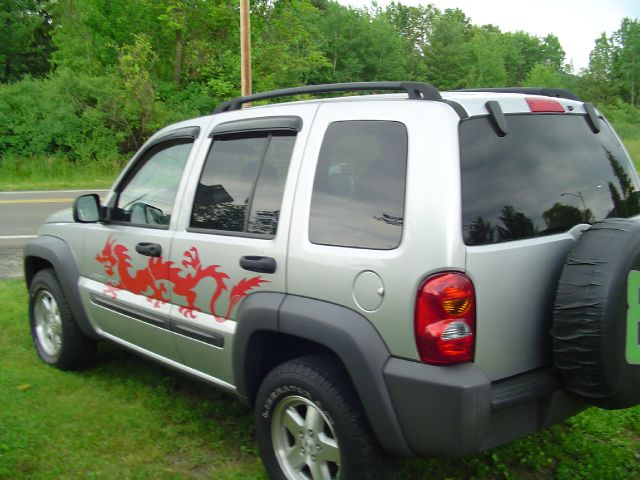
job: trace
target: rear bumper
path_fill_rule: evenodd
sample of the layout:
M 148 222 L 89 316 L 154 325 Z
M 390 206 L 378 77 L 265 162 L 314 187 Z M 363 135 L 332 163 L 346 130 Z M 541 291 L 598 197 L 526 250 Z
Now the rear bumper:
M 395 358 L 391 358 L 384 367 L 384 377 L 398 419 L 408 444 L 414 453 L 421 456 L 459 456 L 471 454 L 518 439 L 556 423 L 584 409 L 587 405 L 566 393 L 550 369 L 537 370 L 492 383 L 480 369 L 472 364 L 442 367 L 428 365 Z

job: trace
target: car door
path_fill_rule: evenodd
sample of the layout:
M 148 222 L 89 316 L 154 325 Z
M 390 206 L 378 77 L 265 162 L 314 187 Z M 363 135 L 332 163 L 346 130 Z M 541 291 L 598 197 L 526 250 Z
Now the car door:
M 171 315 L 178 348 L 185 364 L 227 385 L 232 384 L 231 349 L 238 308 L 244 298 L 258 291 L 285 292 L 287 236 L 294 188 L 307 130 L 316 105 L 276 108 L 277 115 L 257 118 L 239 112 L 227 118 L 237 118 L 214 125 L 209 137 L 208 153 L 194 178 L 181 211 L 181 227 L 177 230 L 171 249 L 171 260 L 174 267 L 172 301 L 174 308 Z
M 86 226 L 80 287 L 83 294 L 86 310 L 94 324 L 109 338 L 179 362 L 179 356 L 170 329 L 168 316 L 170 309 L 170 265 L 167 260 L 171 244 L 173 211 L 179 184 L 198 131 L 197 127 L 171 131 L 144 148 L 127 170 L 116 187 L 107 207 L 108 222 Z

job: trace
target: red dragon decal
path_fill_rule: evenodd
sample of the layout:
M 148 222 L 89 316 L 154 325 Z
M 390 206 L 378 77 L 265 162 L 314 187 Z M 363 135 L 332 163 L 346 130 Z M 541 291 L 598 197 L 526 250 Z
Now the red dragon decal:
M 197 248 L 193 247 L 183 253 L 182 268 L 171 261 L 166 261 L 161 257 L 151 257 L 145 268 L 135 271 L 132 266 L 128 250 L 125 246 L 109 238 L 101 251 L 96 255 L 95 260 L 103 265 L 106 274 L 110 277 L 114 277 L 117 271 L 118 281 L 110 280 L 104 292 L 117 299 L 118 290 L 125 290 L 135 294 L 146 295 L 155 308 L 159 308 L 170 300 L 167 296 L 167 285 L 170 285 L 174 294 L 185 298 L 186 306 L 179 307 L 179 312 L 184 316 L 192 319 L 196 319 L 196 312 L 202 311 L 195 304 L 198 294 L 193 290 L 201 281 L 207 278 L 213 279 L 216 286 L 209 302 L 209 311 L 219 323 L 229 317 L 235 305 L 252 290 L 269 281 L 259 276 L 241 279 L 230 291 L 228 309 L 224 318 L 217 315 L 215 305 L 217 301 L 227 289 L 226 281 L 229 279 L 229 275 L 220 270 L 220 265 L 211 265 L 204 267 L 201 262 Z

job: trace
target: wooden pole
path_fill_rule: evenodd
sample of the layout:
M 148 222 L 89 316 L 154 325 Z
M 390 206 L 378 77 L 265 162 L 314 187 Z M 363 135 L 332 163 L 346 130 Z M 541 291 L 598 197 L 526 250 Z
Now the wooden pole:
M 240 28 L 241 62 L 241 95 L 243 96 L 250 95 L 252 90 L 251 69 L 251 52 L 250 29 L 249 0 L 240 0 Z

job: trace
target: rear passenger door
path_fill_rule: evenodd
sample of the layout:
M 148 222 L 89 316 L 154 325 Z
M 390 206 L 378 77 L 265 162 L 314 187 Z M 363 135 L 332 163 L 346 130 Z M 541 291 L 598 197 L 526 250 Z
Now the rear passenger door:
M 225 116 L 228 120 L 213 126 L 206 158 L 192 174 L 193 180 L 181 219 L 182 227 L 174 238 L 171 250 L 173 291 L 172 296 L 173 309 L 171 316 L 178 348 L 185 364 L 227 386 L 232 383 L 231 352 L 232 337 L 236 327 L 236 311 L 245 297 L 259 291 L 285 292 L 287 237 L 294 188 L 305 139 L 315 106 L 305 108 L 285 109 L 280 115 L 248 118 L 245 112 Z
M 419 102 L 347 102 L 323 104 L 319 109 L 308 144 L 295 199 L 296 208 L 292 220 L 288 277 L 289 293 L 345 306 L 366 316 L 386 335 L 384 340 L 398 338 L 399 324 L 388 321 L 403 314 L 402 306 L 414 303 L 405 299 L 407 292 L 400 289 L 406 282 L 404 276 L 411 271 L 413 261 L 399 269 L 393 266 L 403 255 L 404 205 L 409 143 L 409 120 L 417 117 Z

